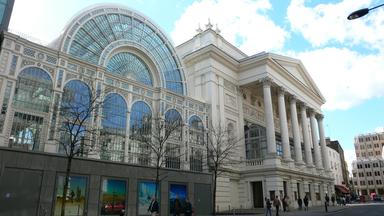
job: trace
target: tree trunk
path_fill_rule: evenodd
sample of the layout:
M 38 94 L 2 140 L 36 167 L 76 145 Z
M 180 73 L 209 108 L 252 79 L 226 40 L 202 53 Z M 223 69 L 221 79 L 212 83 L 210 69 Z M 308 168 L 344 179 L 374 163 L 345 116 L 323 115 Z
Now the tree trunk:
M 71 170 L 72 157 L 71 156 L 67 158 L 67 165 L 65 178 L 64 183 L 64 185 L 62 197 L 61 216 L 65 216 L 65 211 L 66 197 L 68 190 L 69 178 Z
M 212 201 L 213 207 L 213 215 L 216 215 L 216 190 L 217 176 L 217 172 L 215 169 L 213 178 L 213 203 Z
M 155 199 L 157 200 L 158 197 L 156 196 L 158 196 L 157 192 L 159 187 L 159 180 L 160 182 L 159 178 L 160 162 L 160 158 L 157 158 L 156 170 L 156 174 L 155 187 Z

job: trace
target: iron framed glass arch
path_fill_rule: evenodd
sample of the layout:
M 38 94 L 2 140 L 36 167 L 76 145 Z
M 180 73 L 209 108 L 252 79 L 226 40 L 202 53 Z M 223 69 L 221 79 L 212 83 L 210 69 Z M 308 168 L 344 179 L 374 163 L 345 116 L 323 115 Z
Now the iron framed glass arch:
M 165 88 L 179 94 L 184 94 L 184 84 L 181 69 L 179 68 L 177 58 L 169 44 L 158 30 L 153 25 L 139 19 L 131 15 L 125 13 L 121 13 L 117 11 L 113 13 L 108 12 L 96 15 L 90 19 L 81 19 L 91 17 L 92 11 L 89 12 L 78 19 L 82 24 L 75 25 L 69 31 L 70 37 L 66 35 L 63 49 L 70 54 L 84 60 L 94 64 L 99 64 L 101 55 L 108 45 L 116 41 L 127 40 L 139 45 L 154 58 L 156 64 L 163 75 L 165 83 Z

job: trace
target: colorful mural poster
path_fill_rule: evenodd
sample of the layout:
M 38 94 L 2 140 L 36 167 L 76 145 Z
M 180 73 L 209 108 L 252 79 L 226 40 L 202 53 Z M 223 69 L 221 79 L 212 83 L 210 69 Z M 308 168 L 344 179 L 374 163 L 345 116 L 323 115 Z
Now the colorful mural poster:
M 184 212 L 184 208 L 187 196 L 187 187 L 186 185 L 176 184 L 170 184 L 169 191 L 169 196 L 170 212 L 172 215 L 176 212 L 179 213 L 179 214 Z
M 72 216 L 80 216 L 84 214 L 85 203 L 86 201 L 87 178 L 83 176 L 70 176 L 69 180 L 68 189 L 65 199 L 65 215 Z M 55 204 L 54 215 L 57 216 L 61 215 L 61 210 L 63 195 L 62 197 L 64 186 L 64 182 L 65 176 L 61 175 L 57 178 L 56 191 L 56 199 Z
M 110 179 L 103 179 L 102 184 L 102 192 L 101 190 L 102 196 L 102 202 L 100 215 L 117 215 L 121 216 L 125 215 L 126 209 L 126 181 L 122 180 Z
M 155 191 L 156 186 L 155 182 L 147 181 L 143 181 L 138 183 L 138 215 L 150 215 L 150 213 L 148 210 L 151 203 L 152 198 L 155 197 Z M 159 194 L 160 188 L 158 188 L 158 193 L 156 194 Z M 160 199 L 158 198 L 159 206 L 160 204 Z

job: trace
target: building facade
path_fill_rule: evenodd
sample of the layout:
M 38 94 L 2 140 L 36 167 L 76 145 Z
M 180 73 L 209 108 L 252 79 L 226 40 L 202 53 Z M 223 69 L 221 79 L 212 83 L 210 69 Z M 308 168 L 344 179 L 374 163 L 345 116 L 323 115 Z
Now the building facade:
M 371 195 L 369 196 L 378 195 L 380 196 L 384 195 L 384 160 L 382 155 L 383 151 L 384 143 L 384 133 L 374 133 L 370 134 L 360 135 L 355 138 L 355 151 L 357 160 L 353 162 L 353 166 L 352 175 L 354 187 L 358 195 Z
M 328 147 L 328 154 L 329 154 L 331 170 L 334 176 L 334 184 L 336 185 L 340 185 L 344 184 L 342 169 L 340 158 L 340 156 L 338 152 L 332 148 Z
M 167 193 L 173 184 L 184 186 L 195 203 L 200 200 L 197 191 L 209 188 L 209 176 L 204 161 L 206 136 L 205 131 L 220 126 L 232 128 L 232 133 L 243 139 L 234 158 L 242 163 L 226 168 L 226 174 L 219 177 L 217 187 L 217 202 L 215 208 L 220 211 L 230 208 L 256 208 L 264 206 L 264 197 L 282 196 L 287 195 L 294 201 L 307 195 L 312 205 L 321 205 L 326 193 L 333 193 L 334 185 L 329 156 L 326 145 L 321 107 L 325 100 L 300 60 L 264 52 L 249 57 L 227 41 L 208 23 L 204 31 L 200 29 L 193 38 L 174 48 L 171 42 L 150 19 L 135 11 L 117 5 L 98 5 L 84 10 L 72 19 L 59 37 L 48 46 L 40 45 L 5 31 L 0 58 L 0 100 L 1 104 L 0 123 L 0 143 L 8 152 L 39 152 L 38 154 L 57 154 L 63 151 L 56 141 L 62 135 L 58 132 L 63 122 L 59 110 L 70 96 L 98 94 L 111 102 L 101 108 L 87 124 L 101 129 L 96 142 L 106 147 L 100 153 L 87 160 L 100 164 L 124 164 L 128 166 L 141 166 L 144 170 L 151 169 L 151 151 L 146 150 L 133 135 L 150 116 L 181 116 L 182 123 L 180 136 L 167 143 L 178 158 L 174 163 L 164 163 L 164 169 L 189 177 L 190 181 L 169 177 L 161 188 L 162 214 L 170 214 L 173 193 Z M 80 175 L 90 175 L 89 181 L 93 182 L 111 175 L 102 172 L 90 171 L 85 167 L 76 171 Z M 129 188 L 135 192 L 129 194 L 127 205 L 131 206 L 130 215 L 140 215 L 140 205 L 130 201 L 139 195 L 137 189 Z M 134 185 L 142 179 L 153 180 L 153 176 L 120 177 L 115 166 L 114 178 L 123 178 Z M 102 204 L 94 199 L 88 201 L 85 210 Z M 9 157 L 0 164 L 6 169 L 14 168 Z M 57 192 L 53 189 L 43 199 L 51 199 Z M 96 192 L 100 187 L 100 183 L 87 190 Z M 210 211 L 208 207 L 200 207 L 206 211 Z

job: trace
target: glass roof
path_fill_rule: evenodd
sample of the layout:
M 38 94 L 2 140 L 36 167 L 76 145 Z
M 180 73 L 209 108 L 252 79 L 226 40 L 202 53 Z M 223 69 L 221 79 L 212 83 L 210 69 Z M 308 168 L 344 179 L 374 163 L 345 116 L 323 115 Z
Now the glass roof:
M 122 52 L 115 55 L 108 61 L 107 67 L 107 71 L 111 72 L 113 74 L 118 75 L 135 80 L 142 83 L 146 85 L 152 86 L 153 85 L 151 75 L 149 70 L 146 64 L 137 56 L 131 53 L 126 52 Z
M 72 38 L 73 39 L 69 47 L 69 53 L 75 56 L 94 64 L 98 64 L 101 55 L 104 49 L 110 44 L 115 41 L 122 40 L 132 41 L 144 47 L 151 55 L 154 58 L 159 69 L 165 79 L 165 88 L 180 94 L 184 94 L 181 72 L 176 62 L 177 62 L 166 42 L 160 36 L 158 30 L 154 30 L 150 26 L 135 18 L 124 14 L 116 13 L 100 14 L 87 21 L 82 25 L 80 25 L 77 32 Z M 117 71 L 116 73 L 121 73 L 121 71 Z

